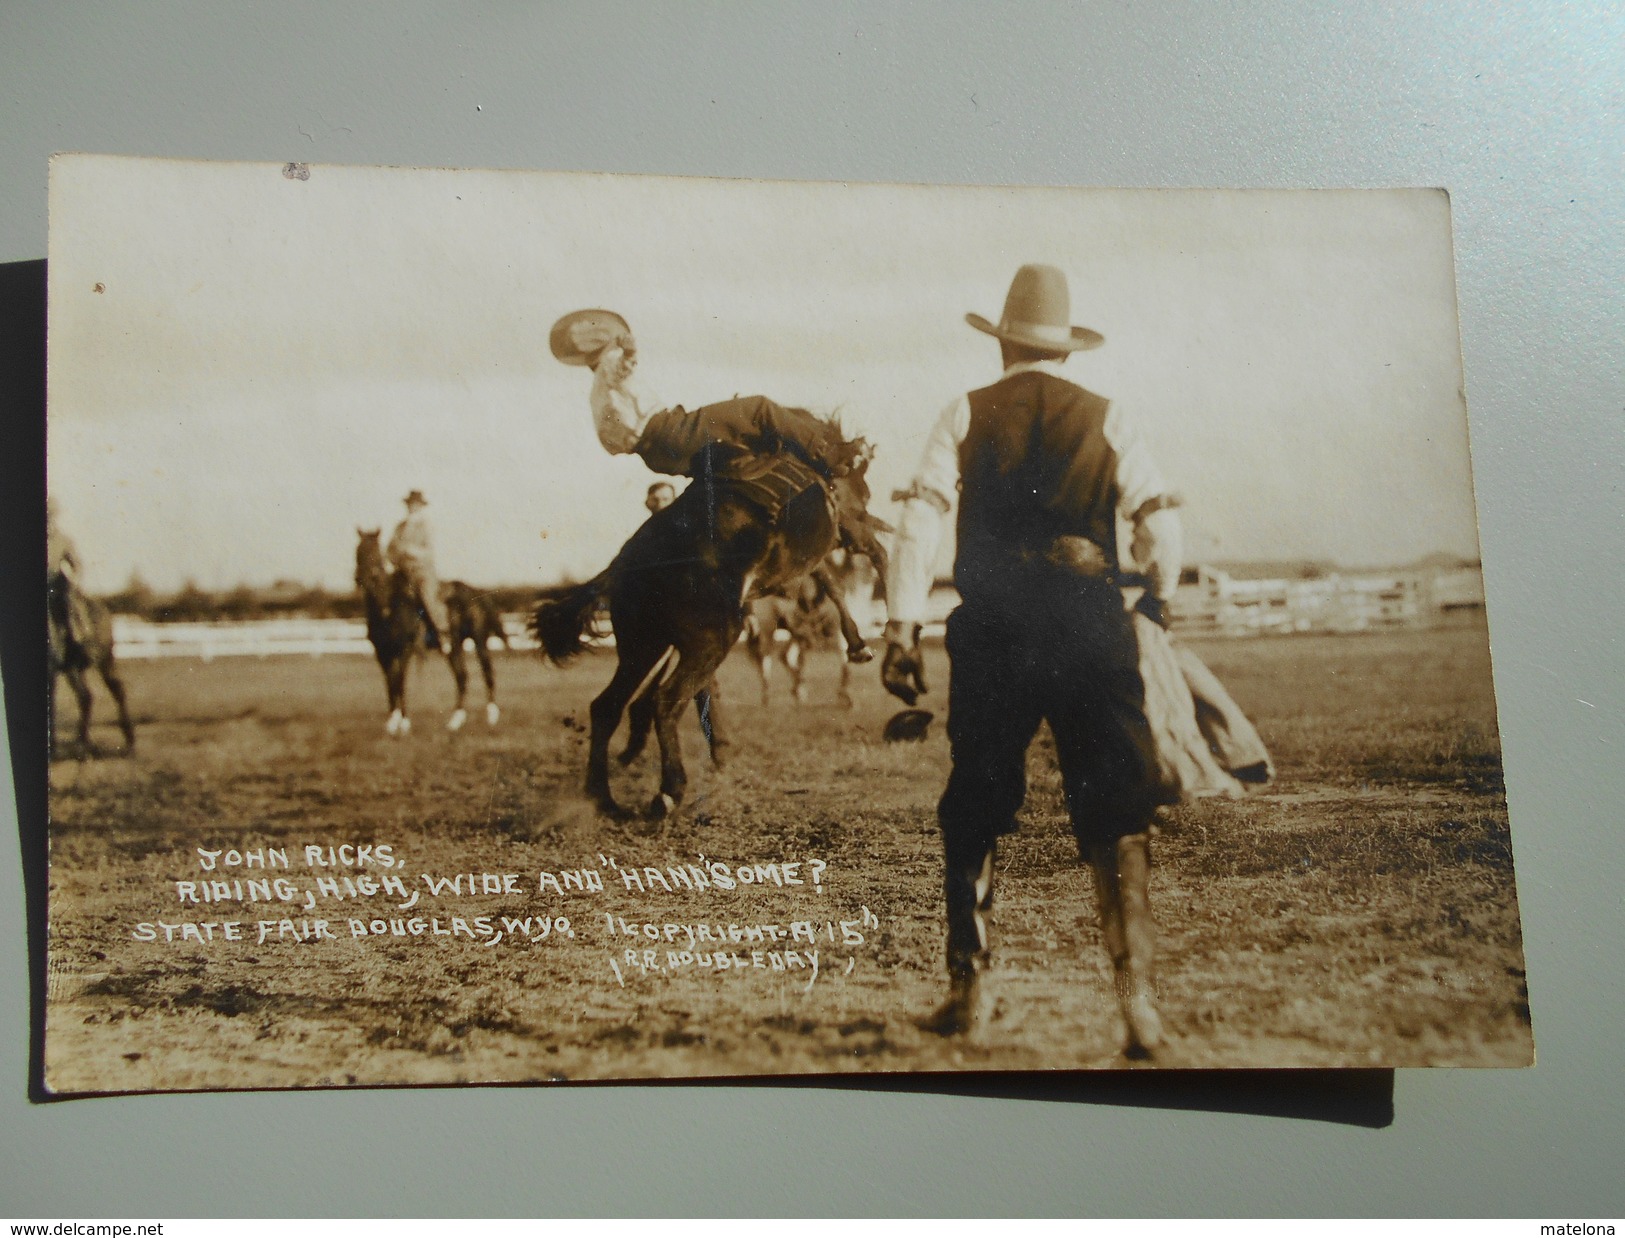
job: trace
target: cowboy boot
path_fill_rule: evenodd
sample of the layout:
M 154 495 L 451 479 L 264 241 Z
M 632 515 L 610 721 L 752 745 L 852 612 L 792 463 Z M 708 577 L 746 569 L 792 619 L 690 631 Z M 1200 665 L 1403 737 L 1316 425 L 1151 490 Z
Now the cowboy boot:
M 977 861 L 956 863 L 950 860 L 945 880 L 948 928 L 949 997 L 921 1026 L 926 1030 L 945 1037 L 974 1033 L 986 1019 L 981 980 L 990 960 L 987 917 L 991 910 L 995 851 L 991 843 Z
M 1102 935 L 1113 964 L 1115 992 L 1126 1029 L 1124 1054 L 1131 1058 L 1150 1058 L 1164 1041 L 1163 1027 L 1156 1007 L 1154 971 L 1155 927 L 1149 904 L 1150 855 L 1148 834 L 1143 832 L 1118 838 L 1115 843 L 1092 845 L 1090 859 L 1095 874 Z

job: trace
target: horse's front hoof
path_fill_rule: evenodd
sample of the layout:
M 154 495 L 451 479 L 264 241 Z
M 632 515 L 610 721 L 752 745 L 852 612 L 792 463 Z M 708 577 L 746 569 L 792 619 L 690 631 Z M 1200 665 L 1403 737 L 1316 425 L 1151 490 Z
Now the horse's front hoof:
M 847 659 L 849 663 L 860 665 L 872 662 L 874 658 L 874 652 L 864 644 L 848 650 Z
M 586 797 L 599 814 L 613 820 L 623 820 L 627 814 L 616 802 L 609 788 L 607 776 L 601 782 L 595 779 L 589 780 L 585 790 Z
M 648 806 L 641 820 L 635 828 L 637 833 L 647 836 L 659 833 L 664 823 L 669 819 L 675 816 L 678 808 L 678 802 L 671 794 L 659 793 L 653 799 Z
M 457 708 L 446 722 L 446 730 L 453 732 L 460 731 L 467 721 L 467 715 L 465 709 Z
M 488 703 L 485 710 L 485 715 L 487 726 L 496 726 L 501 716 L 501 711 L 497 704 L 493 701 Z
M 404 734 L 406 719 L 399 711 L 393 711 L 386 722 L 386 733 L 394 738 Z

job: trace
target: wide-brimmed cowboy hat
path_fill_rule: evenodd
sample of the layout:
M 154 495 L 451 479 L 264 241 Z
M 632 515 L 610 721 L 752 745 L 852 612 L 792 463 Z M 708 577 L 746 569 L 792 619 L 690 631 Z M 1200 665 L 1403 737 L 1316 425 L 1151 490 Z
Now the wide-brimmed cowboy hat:
M 416 504 L 423 505 L 427 505 L 427 501 L 421 490 L 413 489 L 404 497 L 403 502 L 408 505 Z
M 1021 266 L 1012 281 L 999 324 L 994 324 L 974 313 L 966 313 L 966 321 L 975 329 L 1016 344 L 1047 351 L 1067 352 L 1097 348 L 1104 342 L 1104 337 L 1095 331 L 1070 324 L 1070 298 L 1065 274 L 1057 268 L 1040 263 Z
M 554 356 L 566 365 L 588 366 L 604 348 L 622 336 L 630 338 L 631 332 L 625 319 L 612 311 L 601 309 L 584 309 L 569 313 L 557 320 L 550 331 L 550 347 Z
M 892 716 L 885 725 L 882 738 L 888 743 L 907 742 L 922 742 L 927 738 L 930 724 L 934 718 L 934 714 L 928 710 L 913 708 L 900 711 Z

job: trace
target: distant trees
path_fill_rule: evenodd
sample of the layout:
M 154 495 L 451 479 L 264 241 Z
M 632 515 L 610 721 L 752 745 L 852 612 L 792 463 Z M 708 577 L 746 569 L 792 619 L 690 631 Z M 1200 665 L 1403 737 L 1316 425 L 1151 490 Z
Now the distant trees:
M 331 592 L 321 586 L 283 579 L 269 586 L 238 585 L 229 589 L 216 591 L 206 590 L 189 578 L 177 592 L 161 593 L 152 589 L 138 573 L 133 573 L 125 588 L 102 599 L 113 613 L 158 622 L 248 621 L 281 618 L 359 618 L 365 612 L 358 592 Z M 509 586 L 484 591 L 501 613 L 529 610 L 541 591 L 531 586 Z
M 353 617 L 362 613 L 359 598 L 349 593 L 330 593 L 319 585 L 309 586 L 297 582 L 281 581 L 267 588 L 240 584 L 228 590 L 208 591 L 189 578 L 177 592 L 165 594 L 153 590 L 136 572 L 123 590 L 102 598 L 112 613 L 142 618 L 154 622 L 180 622 L 235 621 L 287 617 Z
M 160 602 L 153 617 L 164 622 L 187 621 L 199 621 L 218 617 L 219 609 L 213 595 L 199 588 L 195 580 L 188 578 L 181 590 L 166 601 Z
M 113 613 L 147 616 L 156 604 L 156 595 L 137 570 L 131 574 L 125 587 L 121 592 L 107 596 L 103 600 Z

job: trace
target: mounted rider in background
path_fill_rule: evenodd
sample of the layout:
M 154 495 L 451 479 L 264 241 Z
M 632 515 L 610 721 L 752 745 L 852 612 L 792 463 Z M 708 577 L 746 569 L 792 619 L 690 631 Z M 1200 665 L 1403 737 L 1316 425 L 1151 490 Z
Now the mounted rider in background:
M 451 635 L 450 621 L 435 568 L 432 534 L 425 512 L 427 501 L 422 492 L 414 489 L 403 499 L 408 514 L 396 525 L 385 553 L 394 570 L 406 576 L 432 627 L 437 646 L 442 653 L 449 652 Z
M 79 583 L 81 563 L 74 541 L 59 525 L 59 509 L 55 498 L 48 498 L 46 507 L 47 597 L 51 615 L 61 626 L 70 642 L 82 646 L 94 638 L 95 620 L 89 599 Z

